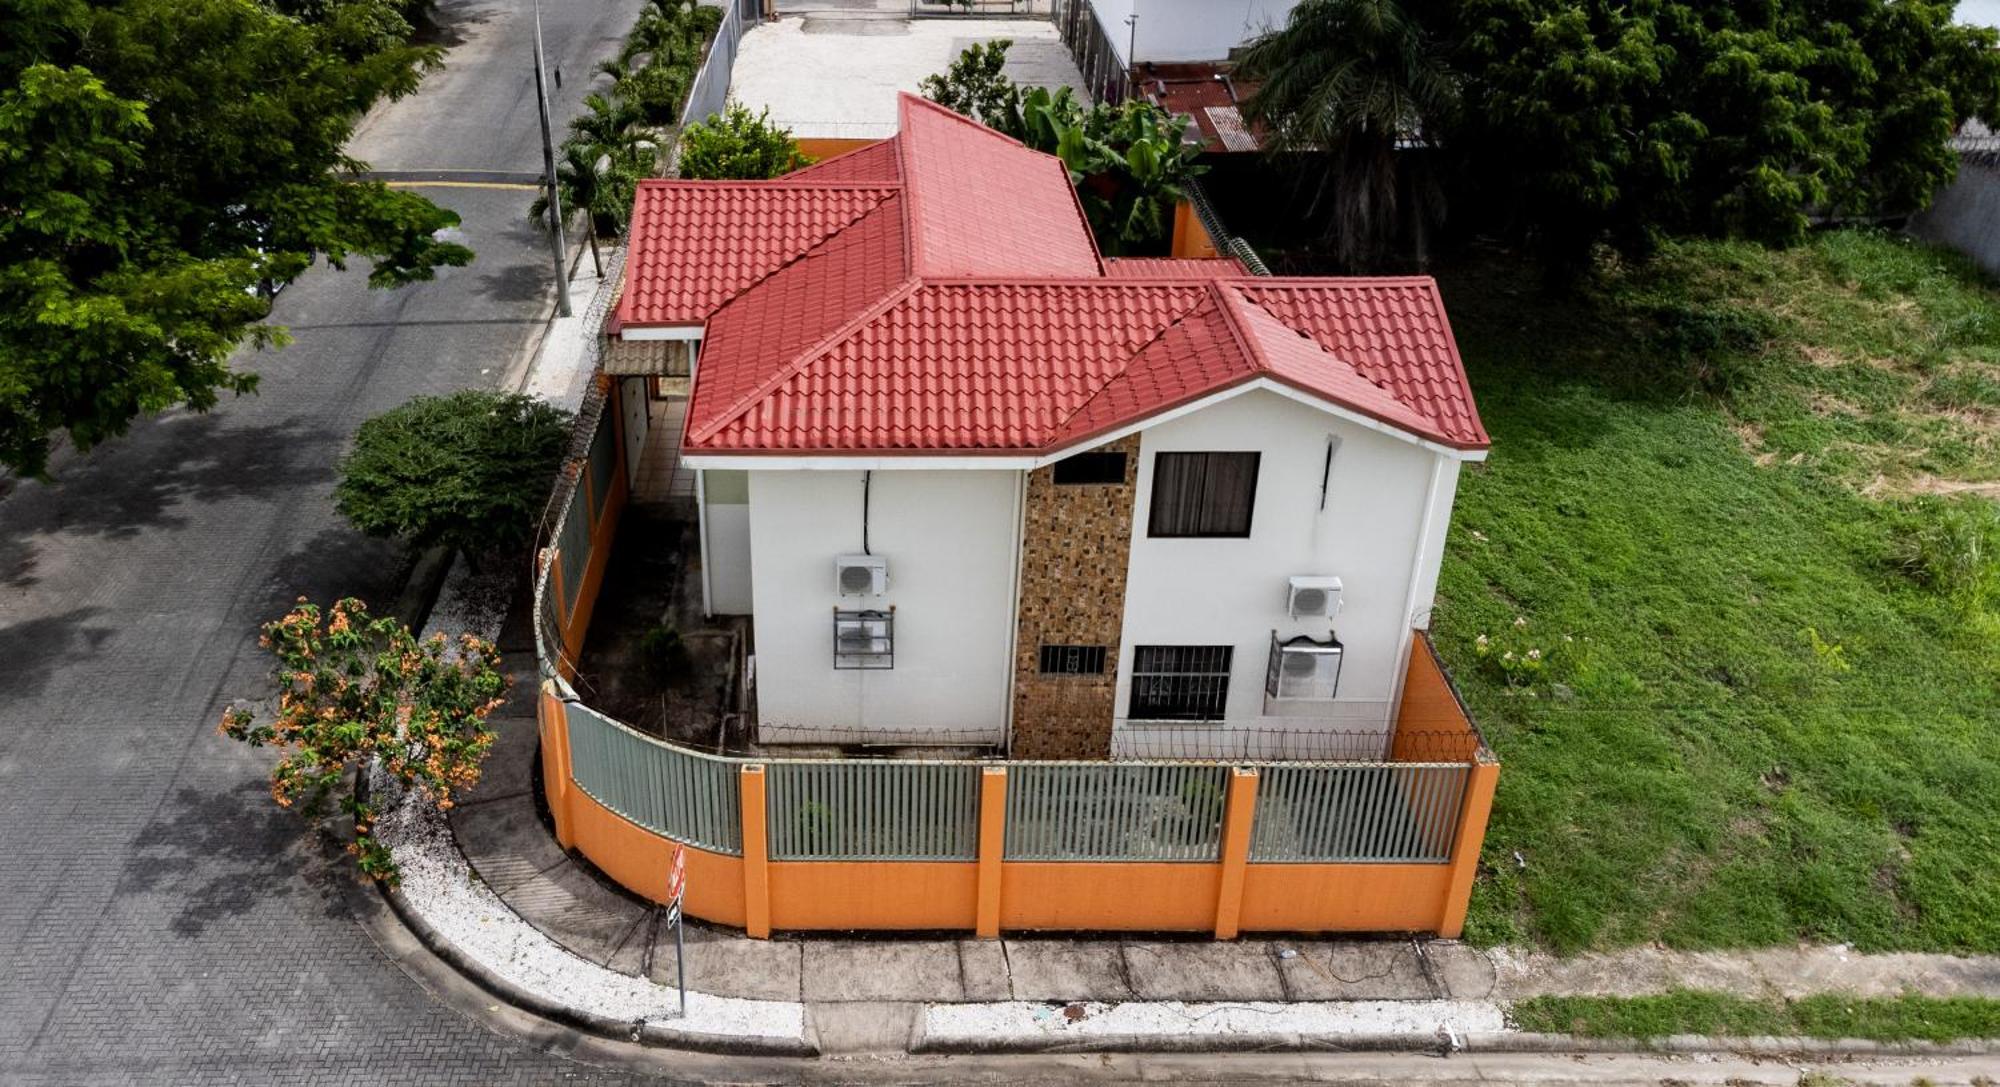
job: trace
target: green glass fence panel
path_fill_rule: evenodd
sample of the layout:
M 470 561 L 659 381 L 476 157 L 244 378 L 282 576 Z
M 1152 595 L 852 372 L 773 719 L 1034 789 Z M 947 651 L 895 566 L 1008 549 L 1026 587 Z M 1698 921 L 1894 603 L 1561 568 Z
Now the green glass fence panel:
M 775 860 L 976 860 L 980 767 L 972 763 L 774 761 L 766 766 L 770 855 Z
M 566 703 L 573 782 L 599 803 L 636 824 L 664 837 L 720 853 L 741 854 L 739 763 L 664 744 L 639 734 L 578 703 Z
M 1469 769 L 1462 765 L 1368 764 L 1364 765 L 1267 765 L 1261 767 L 1250 856 L 1252 862 L 1344 862 L 1443 863 L 1450 860 L 1451 847 Z
M 1011 763 L 1009 769 L 1005 857 L 1010 860 L 1086 861 L 1096 860 L 1213 862 L 1218 859 L 1228 768 L 1220 765 L 1114 763 L 1110 764 Z

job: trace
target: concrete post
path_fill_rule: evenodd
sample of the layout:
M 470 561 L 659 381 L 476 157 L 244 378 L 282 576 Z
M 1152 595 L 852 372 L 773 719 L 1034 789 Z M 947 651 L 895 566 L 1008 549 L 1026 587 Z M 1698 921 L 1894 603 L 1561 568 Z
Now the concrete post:
M 1000 914 L 1005 832 L 1005 808 L 1008 773 L 1004 766 L 988 766 L 983 769 L 980 786 L 977 890 L 976 935 L 982 938 L 998 938 L 1000 931 Z
M 1216 910 L 1215 935 L 1217 939 L 1232 939 L 1239 935 L 1242 905 L 1259 778 L 1256 770 L 1249 768 L 1234 768 L 1229 779 L 1221 836 L 1221 877 Z
M 1444 938 L 1457 938 L 1461 935 L 1469 904 L 1470 890 L 1475 877 L 1497 783 L 1499 765 L 1490 754 L 1482 751 L 1473 765 L 1469 774 L 1451 856 L 1451 871 L 1437 934 Z
M 740 816 L 745 894 L 745 931 L 752 938 L 767 939 L 771 932 L 768 841 L 765 766 L 747 763 L 740 768 Z

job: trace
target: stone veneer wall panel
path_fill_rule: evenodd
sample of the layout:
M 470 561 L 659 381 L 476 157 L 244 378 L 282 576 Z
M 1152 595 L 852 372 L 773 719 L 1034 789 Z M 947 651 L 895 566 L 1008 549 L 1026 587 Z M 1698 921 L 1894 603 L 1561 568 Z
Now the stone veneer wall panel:
M 1052 466 L 1029 472 L 1025 499 L 1011 756 L 1023 759 L 1108 759 L 1115 711 L 1115 695 L 1139 451 L 1139 436 L 1131 435 L 1093 451 L 1125 453 L 1125 477 L 1122 484 L 1055 485 Z M 1105 646 L 1105 671 L 1099 675 L 1042 675 L 1039 670 L 1039 649 L 1043 645 Z

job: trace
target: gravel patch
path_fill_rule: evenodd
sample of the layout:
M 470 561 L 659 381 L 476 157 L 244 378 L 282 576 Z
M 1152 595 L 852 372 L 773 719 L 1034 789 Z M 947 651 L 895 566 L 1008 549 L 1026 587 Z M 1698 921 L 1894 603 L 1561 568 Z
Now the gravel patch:
M 1447 1030 L 1461 1037 L 1469 1032 L 1498 1033 L 1508 1029 L 1499 1006 L 1490 1003 L 1462 1001 L 1375 1001 L 1300 1003 L 1254 1002 L 1194 1003 L 1159 1002 L 1055 1004 L 1024 1002 L 985 1004 L 933 1004 L 926 1009 L 925 1038 L 928 1043 L 1058 1037 L 1284 1035 L 1418 1035 L 1432 1038 Z
M 575 955 L 523 921 L 469 870 L 440 813 L 407 797 L 389 808 L 377 823 L 377 835 L 391 848 L 402 875 L 400 891 L 408 906 L 464 954 L 515 986 L 555 1003 L 608 1019 L 680 1033 L 804 1042 L 804 1012 L 800 1003 L 741 999 L 688 992 L 686 1018 L 679 1016 L 676 990 L 604 968 Z M 374 781 L 377 796 L 385 796 L 391 784 L 379 773 Z

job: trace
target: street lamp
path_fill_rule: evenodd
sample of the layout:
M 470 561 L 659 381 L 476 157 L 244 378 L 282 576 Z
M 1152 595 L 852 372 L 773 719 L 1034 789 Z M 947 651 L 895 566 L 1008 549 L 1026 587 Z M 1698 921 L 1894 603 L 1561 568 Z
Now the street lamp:
M 534 34 L 533 47 L 536 90 L 543 146 L 544 167 L 549 211 L 552 224 L 551 241 L 559 317 L 568 317 L 572 315 L 565 267 L 566 243 L 564 232 L 564 216 L 557 181 L 549 102 L 544 73 L 544 55 L 540 0 L 536 0 L 534 7 Z

